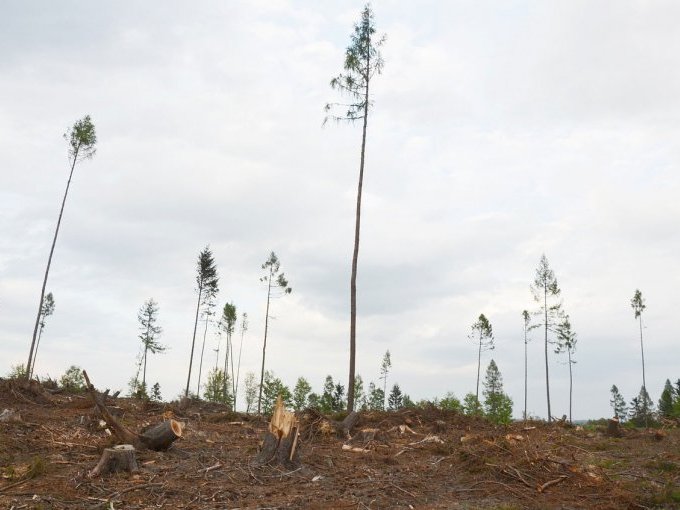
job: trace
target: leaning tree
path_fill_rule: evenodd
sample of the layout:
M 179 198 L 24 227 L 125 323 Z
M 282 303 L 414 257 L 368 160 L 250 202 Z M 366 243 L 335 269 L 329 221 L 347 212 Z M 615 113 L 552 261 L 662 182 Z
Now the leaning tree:
M 38 309 L 25 374 L 27 379 L 31 377 L 34 353 L 43 307 L 47 282 L 67 197 L 76 164 L 81 161 L 92 158 L 96 152 L 95 146 L 97 139 L 94 125 L 88 115 L 79 120 L 63 135 L 68 144 L 68 157 L 71 167 L 58 218 L 49 254 L 41 291 Z

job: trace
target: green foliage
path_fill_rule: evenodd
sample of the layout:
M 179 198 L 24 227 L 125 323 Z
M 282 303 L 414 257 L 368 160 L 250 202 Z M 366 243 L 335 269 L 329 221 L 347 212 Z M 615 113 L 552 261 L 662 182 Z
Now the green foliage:
M 635 289 L 634 297 L 631 300 L 631 306 L 634 311 L 634 315 L 636 319 L 639 318 L 646 307 L 645 301 L 639 289 Z
M 293 390 L 293 408 L 297 411 L 304 409 L 308 406 L 308 397 L 311 392 L 311 386 L 307 380 L 303 377 L 299 377 Z
M 160 385 L 157 381 L 152 387 L 152 391 L 150 397 L 152 401 L 157 402 L 162 402 L 162 397 L 160 387 Z
M 143 372 L 142 383 L 146 388 L 146 376 L 147 356 L 149 352 L 153 354 L 164 352 L 167 348 L 163 345 L 159 343 L 158 338 L 162 331 L 161 327 L 157 325 L 158 315 L 158 304 L 150 297 L 138 311 L 138 317 L 140 333 L 139 338 L 142 343 L 143 352 L 142 361 L 144 367 Z
M 267 415 L 272 412 L 277 399 L 280 395 L 286 407 L 291 405 L 292 395 L 288 387 L 284 385 L 280 379 L 274 376 L 273 372 L 269 371 L 265 371 L 264 382 L 262 391 L 263 395 L 262 404 L 262 412 Z
M 463 404 L 463 410 L 466 415 L 471 416 L 483 416 L 483 409 L 481 404 L 476 395 L 470 392 L 464 397 Z
M 494 350 L 494 341 L 492 325 L 491 324 L 484 314 L 480 314 L 478 320 L 472 324 L 469 338 L 475 342 L 475 343 L 480 345 L 482 350 Z
M 631 400 L 629 411 L 630 421 L 637 427 L 645 427 L 650 425 L 653 421 L 653 403 L 649 395 L 644 386 L 642 386 L 639 395 Z
M 285 277 L 284 273 L 280 273 L 280 262 L 274 251 L 272 251 L 265 263 L 262 264 L 262 268 L 267 273 L 259 279 L 264 282 L 270 282 L 272 287 L 277 288 L 284 294 L 289 294 L 292 292 L 292 288 L 288 286 L 288 281 Z
M 354 382 L 354 403 L 356 409 L 366 410 L 368 406 L 366 395 L 364 392 L 364 385 L 362 377 L 356 374 Z
M 213 369 L 208 373 L 208 377 L 204 389 L 204 397 L 208 402 L 220 403 L 224 404 L 231 408 L 233 407 L 233 397 L 229 391 L 230 383 L 229 375 L 220 369 Z
M 445 396 L 438 402 L 438 407 L 443 410 L 447 410 L 460 412 L 464 409 L 459 399 L 451 392 L 447 392 Z
M 68 143 L 68 150 L 69 158 L 74 164 L 77 160 L 92 158 L 96 152 L 95 146 L 97 141 L 96 132 L 90 116 L 86 115 L 83 119 L 76 121 L 72 127 L 63 135 Z
M 60 385 L 65 391 L 72 392 L 82 392 L 85 388 L 85 382 L 81 368 L 74 365 L 71 365 L 64 374 L 60 377 Z
M 391 410 L 396 410 L 401 409 L 404 405 L 403 399 L 404 400 L 402 392 L 400 389 L 399 385 L 395 383 L 393 386 L 388 399 L 388 408 Z
M 308 407 L 311 408 L 315 409 L 320 410 L 321 406 L 321 401 L 320 396 L 316 393 L 313 392 L 309 394 L 308 399 Z
M 416 404 L 411 398 L 408 394 L 404 394 L 403 397 L 403 408 L 415 408 Z
M 548 349 L 549 337 L 549 332 L 555 332 L 558 325 L 562 318 L 562 314 L 561 303 L 558 299 L 561 292 L 553 270 L 550 268 L 546 255 L 542 254 L 539 265 L 535 273 L 534 281 L 530 288 L 534 299 L 540 305 L 534 316 L 540 320 L 529 328 L 534 329 L 543 326 L 544 334 L 545 372 L 548 422 L 552 421 L 551 405 L 550 396 Z
M 248 372 L 245 377 L 244 383 L 245 387 L 245 393 L 246 411 L 248 414 L 252 410 L 255 403 L 257 399 L 258 393 L 259 388 L 256 382 L 255 375 L 253 372 Z
M 219 279 L 214 258 L 209 246 L 207 246 L 200 252 L 197 264 L 196 277 L 197 290 L 201 295 L 201 301 L 204 302 L 208 301 L 215 297 L 219 290 Z
M 142 400 L 148 400 L 149 398 L 147 390 L 147 386 L 145 382 L 140 382 L 136 379 L 133 387 L 131 382 L 131 386 L 130 397 Z M 134 386 L 134 390 L 132 389 Z
M 486 416 L 493 422 L 499 424 L 509 424 L 512 418 L 512 401 L 508 395 L 503 392 L 502 377 L 494 360 L 491 361 L 487 369 L 484 385 L 484 393 L 485 398 L 484 407 Z
M 20 364 L 16 365 L 12 365 L 10 371 L 7 375 L 7 379 L 22 379 L 26 378 L 27 374 L 26 368 L 25 364 Z
M 339 412 L 343 410 L 345 406 L 345 389 L 343 385 L 339 383 L 335 383 L 331 375 L 327 375 L 324 383 L 323 392 L 319 400 L 319 407 L 320 411 L 327 414 Z
M 625 400 L 619 391 L 616 385 L 613 385 L 611 389 L 611 395 L 610 404 L 614 412 L 614 416 L 620 420 L 625 422 L 627 415 L 627 406 Z
M 373 37 L 376 32 L 373 13 L 367 4 L 362 11 L 359 23 L 355 24 L 350 44 L 346 49 L 344 65 L 345 72 L 332 79 L 330 83 L 331 87 L 350 98 L 350 103 L 326 103 L 325 110 L 327 114 L 324 124 L 329 118 L 337 121 L 343 120 L 351 122 L 361 119 L 365 116 L 370 105 L 367 97 L 369 82 L 374 75 L 381 73 L 384 63 L 379 50 L 386 37 Z M 347 109 L 339 114 L 331 113 L 337 108 Z
M 674 407 L 674 390 L 672 384 L 668 378 L 665 383 L 664 389 L 659 400 L 658 405 L 658 411 L 661 416 L 667 418 L 673 417 Z
M 377 388 L 373 382 L 369 382 L 368 405 L 368 409 L 374 411 L 380 411 L 384 410 L 385 402 L 385 394 L 382 388 Z

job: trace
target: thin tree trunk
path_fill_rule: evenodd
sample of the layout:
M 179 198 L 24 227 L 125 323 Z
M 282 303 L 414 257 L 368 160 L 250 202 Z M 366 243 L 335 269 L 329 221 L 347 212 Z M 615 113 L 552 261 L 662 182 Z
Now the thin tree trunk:
M 641 350 L 642 360 L 642 366 L 643 382 L 643 386 L 646 391 L 645 367 L 644 355 L 643 340 L 642 321 L 642 317 L 641 313 L 639 317 L 640 335 Z
M 202 376 L 202 363 L 203 363 L 205 343 L 207 334 L 207 329 L 209 320 L 209 316 L 206 312 L 206 317 L 204 333 L 201 352 L 199 367 L 198 379 L 197 390 L 197 395 L 200 399 L 201 374 Z
M 144 351 L 144 358 L 143 381 L 143 386 L 146 391 L 146 386 L 145 382 L 146 378 L 147 356 L 148 352 L 148 344 L 151 326 L 151 317 L 147 317 L 149 321 L 147 325 L 146 340 L 144 343 L 145 350 Z
M 37 357 L 38 348 L 39 348 L 40 341 L 44 327 L 44 324 L 41 324 L 39 330 L 38 338 L 37 339 L 32 361 L 29 375 L 29 379 L 33 378 L 32 377 L 35 365 L 35 361 Z
M 479 388 L 480 374 L 481 358 L 482 338 L 481 331 L 480 333 L 479 345 L 478 354 L 478 367 L 477 376 L 476 393 L 476 397 L 478 403 L 479 401 Z
M 646 384 L 645 373 L 644 350 L 643 346 L 642 319 L 642 315 L 640 312 L 639 319 L 640 335 L 641 349 L 642 363 L 643 383 L 643 387 L 647 395 Z M 648 427 L 648 416 L 647 405 L 645 401 L 645 427 Z
M 550 402 L 549 379 L 548 351 L 548 320 L 547 297 L 547 282 L 544 281 L 544 307 L 545 321 L 544 325 L 545 333 L 545 339 L 544 343 L 545 353 L 545 362 L 546 384 L 547 404 L 548 418 L 548 422 L 551 423 L 552 419 Z
M 144 355 L 144 359 L 143 378 L 142 386 L 146 391 L 146 384 L 145 382 L 146 378 L 147 358 L 148 351 L 148 347 L 145 345 Z
M 198 293 L 198 297 L 195 318 L 195 322 L 192 340 L 192 344 L 190 357 L 190 361 L 188 375 L 185 391 L 185 398 L 188 397 L 190 381 L 192 369 L 193 358 L 198 319 L 201 301 L 202 293 L 202 285 L 199 285 Z
M 234 395 L 234 411 L 236 408 L 236 402 L 238 390 L 240 374 L 240 368 L 242 349 L 244 333 L 244 331 L 242 331 L 240 344 L 238 361 L 237 366 L 236 383 L 236 387 Z
M 366 85 L 364 101 L 364 108 L 359 178 L 357 196 L 356 216 L 354 245 L 352 262 L 350 291 L 351 295 L 350 316 L 350 360 L 348 390 L 347 408 L 348 412 L 354 411 L 354 391 L 355 375 L 356 353 L 356 314 L 357 310 L 356 295 L 356 287 L 360 232 L 361 204 L 365 158 L 369 95 L 370 73 L 370 35 L 367 40 L 368 49 L 366 63 L 366 74 L 364 77 L 366 81 Z
M 26 378 L 29 379 L 32 372 L 32 362 L 42 310 L 47 281 L 54 251 L 67 197 L 74 170 L 78 157 L 80 146 L 79 142 L 73 154 L 73 160 L 67 184 L 63 198 L 57 223 L 53 239 L 44 276 L 37 315 L 30 349 L 26 369 Z
M 262 359 L 261 376 L 259 389 L 258 404 L 258 408 L 257 413 L 260 414 L 261 410 L 262 391 L 264 375 L 265 361 L 266 350 L 266 346 L 268 327 L 269 309 L 270 303 L 271 281 L 272 276 L 274 267 L 270 266 L 270 272 L 268 280 L 268 290 L 266 310 L 265 325 Z
M 572 368 L 571 353 L 571 349 L 568 349 L 569 371 L 570 382 L 569 393 L 569 422 L 572 423 L 572 391 L 573 387 L 572 380 Z
M 235 396 L 236 390 L 234 372 L 234 365 L 233 346 L 231 334 L 229 336 L 229 347 L 230 355 L 232 379 L 232 394 L 234 397 L 234 409 L 235 407 Z
M 228 389 L 227 382 L 227 372 L 229 356 L 229 348 L 230 334 L 228 331 L 226 336 L 225 353 L 225 358 L 223 375 L 222 386 L 223 396 L 226 402 L 227 393 Z
M 524 370 L 525 374 L 524 381 L 524 419 L 526 422 L 527 418 L 527 372 L 528 374 L 527 367 L 527 334 L 526 323 L 525 326 L 525 348 L 524 357 L 525 365 Z

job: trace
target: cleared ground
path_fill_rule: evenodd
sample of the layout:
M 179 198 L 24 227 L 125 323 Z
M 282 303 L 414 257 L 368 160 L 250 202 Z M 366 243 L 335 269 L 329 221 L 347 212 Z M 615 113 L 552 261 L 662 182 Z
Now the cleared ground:
M 541 423 L 517 424 L 498 428 L 485 421 L 432 409 L 403 410 L 395 413 L 364 413 L 354 431 L 373 427 L 372 439 L 351 442 L 358 451 L 342 450 L 345 441 L 329 433 L 315 414 L 301 414 L 301 468 L 294 470 L 252 466 L 267 424 L 255 417 L 225 412 L 220 406 L 193 403 L 180 410 L 176 405 L 146 404 L 121 398 L 115 402 L 123 411 L 122 422 L 135 431 L 171 416 L 185 423 L 185 435 L 166 452 L 139 451 L 140 470 L 133 474 L 121 473 L 89 479 L 86 475 L 97 463 L 103 448 L 116 443 L 100 425 L 100 417 L 87 396 L 55 394 L 51 404 L 0 380 L 0 408 L 18 411 L 22 420 L 0 423 L 0 509 L 153 509 L 157 508 L 228 509 L 303 508 L 534 509 L 593 509 L 680 508 L 680 432 L 671 428 L 660 433 L 625 430 L 623 438 L 608 438 L 601 432 Z

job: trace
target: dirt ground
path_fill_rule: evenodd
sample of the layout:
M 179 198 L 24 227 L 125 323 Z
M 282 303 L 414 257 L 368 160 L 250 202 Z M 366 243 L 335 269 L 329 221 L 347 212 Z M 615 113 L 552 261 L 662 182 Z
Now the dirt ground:
M 608 438 L 601 432 L 535 422 L 499 427 L 485 421 L 431 408 L 362 414 L 353 433 L 369 428 L 378 429 L 350 444 L 359 451 L 342 450 L 347 441 L 327 432 L 313 413 L 301 414 L 300 468 L 288 470 L 275 466 L 254 467 L 253 462 L 268 424 L 252 416 L 226 412 L 219 406 L 194 402 L 183 408 L 170 404 L 148 404 L 126 399 L 116 399 L 122 422 L 134 431 L 172 416 L 185 424 L 184 436 L 165 452 L 137 451 L 139 471 L 88 478 L 87 474 L 97 463 L 104 448 L 117 443 L 100 423 L 100 416 L 86 395 L 54 395 L 49 403 L 0 380 L 0 412 L 7 408 L 18 412 L 21 418 L 0 423 L 0 509 L 272 509 L 283 508 L 320 509 L 606 509 L 680 508 L 680 430 L 668 429 L 661 433 L 625 430 L 623 438 Z

